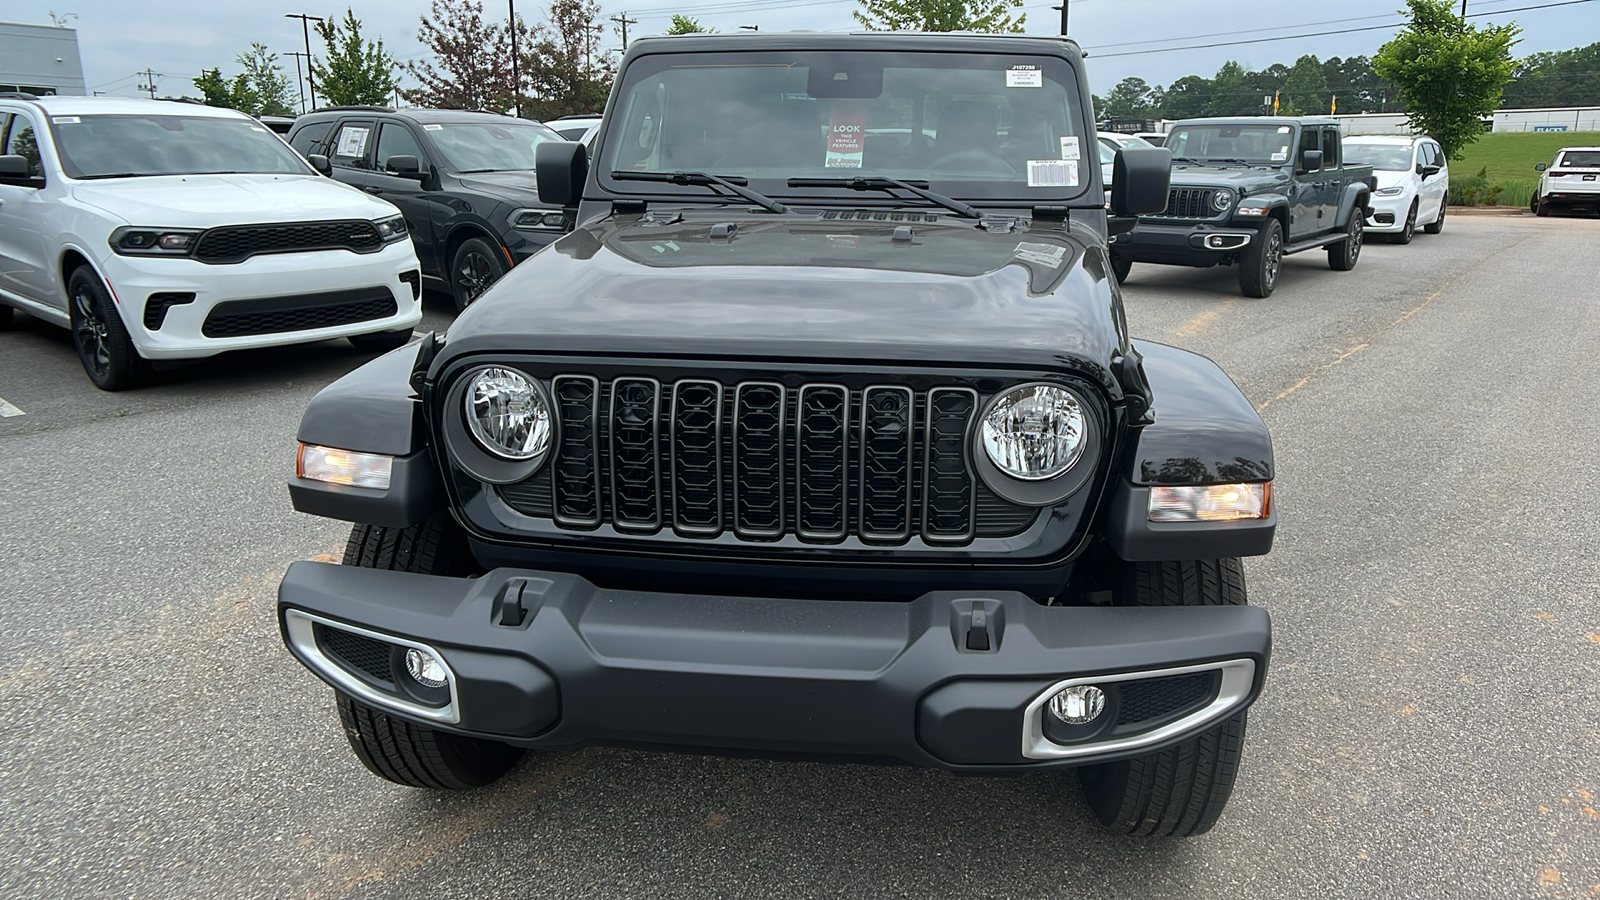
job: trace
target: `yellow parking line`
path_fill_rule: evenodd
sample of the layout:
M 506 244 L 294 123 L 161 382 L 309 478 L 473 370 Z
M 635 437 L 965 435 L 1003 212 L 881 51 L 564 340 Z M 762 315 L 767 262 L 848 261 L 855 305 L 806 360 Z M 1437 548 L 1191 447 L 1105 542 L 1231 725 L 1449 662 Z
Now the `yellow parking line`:
M 25 414 L 23 410 L 0 397 L 0 417 L 10 417 L 21 416 Z

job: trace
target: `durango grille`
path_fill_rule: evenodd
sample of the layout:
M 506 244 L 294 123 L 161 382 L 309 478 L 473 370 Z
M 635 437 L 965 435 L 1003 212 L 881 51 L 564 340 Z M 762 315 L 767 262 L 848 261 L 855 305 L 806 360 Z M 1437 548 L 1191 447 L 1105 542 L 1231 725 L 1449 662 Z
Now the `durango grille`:
M 903 544 L 914 538 L 946 544 L 1021 533 L 1035 521 L 1037 510 L 1008 504 L 988 491 L 971 471 L 966 459 L 968 436 L 981 399 L 966 387 L 934 387 L 924 392 L 893 384 L 855 388 L 821 381 L 794 386 L 761 380 L 729 384 L 696 377 L 667 382 L 645 377 L 623 377 L 607 382 L 588 375 L 559 375 L 549 384 L 561 431 L 549 465 L 527 480 L 499 488 L 507 504 L 523 514 L 552 519 L 559 528 L 585 530 L 608 524 L 619 531 L 646 534 L 669 529 L 684 537 L 714 537 L 727 532 L 748 541 L 773 541 L 792 535 L 811 543 L 836 543 L 852 537 L 874 544 Z
M 261 225 L 229 226 L 211 229 L 202 234 L 194 252 L 195 258 L 202 262 L 215 264 L 236 263 L 255 255 L 320 250 L 344 249 L 359 253 L 374 252 L 381 249 L 383 242 L 371 222 L 359 220 L 334 221 Z
M 1161 218 L 1209 219 L 1217 217 L 1221 213 L 1212 207 L 1211 203 L 1215 190 L 1207 188 L 1172 188 L 1169 192 L 1168 204 L 1164 212 L 1156 215 Z

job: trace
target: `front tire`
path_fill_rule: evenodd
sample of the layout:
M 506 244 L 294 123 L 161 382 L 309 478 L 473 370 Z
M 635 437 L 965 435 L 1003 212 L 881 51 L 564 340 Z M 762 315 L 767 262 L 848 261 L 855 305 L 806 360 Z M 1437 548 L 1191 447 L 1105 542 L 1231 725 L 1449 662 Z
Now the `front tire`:
M 1410 207 L 1401 232 L 1389 236 L 1390 243 L 1404 245 L 1409 244 L 1414 236 L 1419 205 L 1419 201 L 1413 201 Z
M 1130 759 L 1082 767 L 1077 771 L 1087 802 L 1101 824 L 1112 831 L 1140 835 L 1188 837 L 1203 834 L 1215 825 L 1228 801 L 1239 770 L 1247 716 L 1241 712 L 1172 747 Z M 1209 560 L 1126 564 L 1116 594 L 1119 604 L 1136 606 L 1244 605 L 1247 600 L 1242 565 L 1237 558 Z
M 1328 246 L 1327 251 L 1330 268 L 1336 271 L 1349 271 L 1355 267 L 1359 259 L 1364 237 L 1364 218 L 1359 207 L 1351 209 L 1344 240 Z
M 89 379 L 100 389 L 110 392 L 120 391 L 139 386 L 148 378 L 151 368 L 134 346 L 106 287 L 91 267 L 84 265 L 74 270 L 68 280 L 69 312 L 74 347 Z
M 1131 273 L 1131 267 L 1134 261 L 1113 252 L 1110 256 L 1112 270 L 1117 284 L 1123 284 Z
M 364 766 L 375 775 L 401 785 L 442 790 L 464 790 L 492 783 L 518 762 L 526 751 L 503 743 L 444 732 L 398 718 L 339 692 L 336 699 L 340 718 L 349 746 Z M 344 551 L 343 565 L 445 576 L 472 575 L 477 567 L 461 527 L 445 513 L 437 513 L 405 529 L 356 524 Z
M 1548 217 L 1550 214 L 1550 207 L 1548 203 L 1541 199 L 1536 202 L 1534 211 L 1536 216 L 1541 217 Z
M 489 288 L 509 271 L 509 266 L 500 250 L 482 238 L 474 238 L 466 241 L 459 247 L 453 257 L 450 282 L 457 312 L 463 311 Z
M 1268 218 L 1267 222 L 1259 228 L 1257 234 L 1241 255 L 1239 279 L 1241 292 L 1246 296 L 1256 298 L 1265 298 L 1271 295 L 1281 268 L 1283 252 L 1283 227 L 1276 218 Z

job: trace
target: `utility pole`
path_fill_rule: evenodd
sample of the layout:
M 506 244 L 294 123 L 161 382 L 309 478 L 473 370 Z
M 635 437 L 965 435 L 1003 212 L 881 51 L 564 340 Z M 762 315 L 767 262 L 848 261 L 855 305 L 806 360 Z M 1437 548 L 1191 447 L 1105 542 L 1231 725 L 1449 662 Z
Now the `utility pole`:
M 297 82 L 299 86 L 301 112 L 303 115 L 306 111 L 306 93 L 304 77 L 301 71 L 301 59 L 305 57 L 307 67 L 309 67 L 310 58 L 307 54 L 296 51 L 285 54 L 295 57 L 297 70 Z
M 148 91 L 151 100 L 155 99 L 155 85 L 153 79 L 157 73 L 154 73 L 148 68 L 142 72 L 145 76 L 145 83 L 136 87 L 137 90 Z
M 1463 22 L 1467 16 L 1467 0 L 1462 0 L 1461 17 Z
M 1068 35 L 1069 10 L 1068 7 L 1071 0 L 1062 0 L 1062 5 L 1058 7 L 1054 6 L 1050 8 L 1060 10 L 1061 16 L 1060 34 L 1064 36 Z
M 627 49 L 628 39 L 627 30 L 629 25 L 638 23 L 638 20 L 629 19 L 625 11 L 619 16 L 610 17 L 610 21 L 617 22 L 620 26 L 620 34 L 622 42 L 622 51 L 625 53 Z
M 513 113 L 515 117 L 520 119 L 520 62 L 518 44 L 518 32 L 517 19 L 513 0 L 508 0 L 513 80 L 512 85 Z
M 316 110 L 316 89 L 314 75 L 312 68 L 311 51 L 309 40 L 309 21 L 325 22 L 323 18 L 302 14 L 286 14 L 285 18 L 299 18 L 302 22 L 305 45 L 305 55 L 307 59 L 307 76 L 310 86 L 310 105 L 312 110 Z

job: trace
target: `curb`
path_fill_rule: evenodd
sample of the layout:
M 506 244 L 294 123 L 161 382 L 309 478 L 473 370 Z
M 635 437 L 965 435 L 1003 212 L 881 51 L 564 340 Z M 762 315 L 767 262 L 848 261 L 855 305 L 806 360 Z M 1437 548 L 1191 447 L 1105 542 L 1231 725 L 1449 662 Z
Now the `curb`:
M 1472 206 L 1450 205 L 1449 210 L 1450 214 L 1480 216 L 1509 216 L 1532 215 L 1526 206 L 1495 206 L 1491 207 L 1481 206 Z

